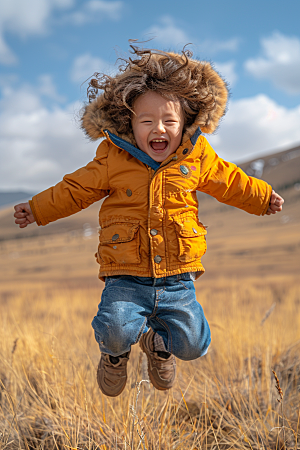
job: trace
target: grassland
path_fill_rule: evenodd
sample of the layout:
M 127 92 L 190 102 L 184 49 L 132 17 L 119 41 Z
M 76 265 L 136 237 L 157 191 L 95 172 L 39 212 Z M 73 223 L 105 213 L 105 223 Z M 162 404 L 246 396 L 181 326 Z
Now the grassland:
M 97 205 L 65 221 L 60 229 L 57 223 L 43 229 L 32 228 L 23 232 L 14 228 L 11 210 L 0 212 L 0 450 L 23 449 L 148 449 L 174 450 L 227 449 L 300 449 L 299 423 L 300 413 L 300 279 L 299 191 L 291 189 L 285 193 L 286 201 L 284 215 L 272 217 L 254 217 L 202 198 L 200 205 L 201 220 L 209 226 L 208 251 L 203 260 L 208 272 L 196 282 L 197 297 L 203 307 L 212 329 L 212 344 L 206 357 L 188 363 L 177 360 L 177 377 L 175 387 L 169 392 L 157 392 L 147 381 L 146 361 L 135 345 L 130 357 L 127 387 L 122 395 L 114 399 L 103 397 L 96 382 L 96 370 L 99 360 L 99 353 L 90 324 L 100 300 L 101 284 L 97 279 L 97 266 L 93 258 L 97 243 Z M 280 384 L 277 388 L 272 369 L 276 372 Z M 87 233 L 87 222 L 92 232 Z
M 296 283 L 286 285 L 277 277 L 268 285 L 261 285 L 260 280 L 253 279 L 242 283 L 236 281 L 216 283 L 213 288 L 201 289 L 201 283 L 197 281 L 197 292 L 212 328 L 213 341 L 208 354 L 201 359 L 187 363 L 178 361 L 176 385 L 170 392 L 159 392 L 142 380 L 147 380 L 146 363 L 137 346 L 133 347 L 130 359 L 127 387 L 120 397 L 113 399 L 104 397 L 98 390 L 95 374 L 99 358 L 99 351 L 93 337 L 90 321 L 94 314 L 99 300 L 99 290 L 93 288 L 77 289 L 24 289 L 9 296 L 2 295 L 0 327 L 0 449 L 228 449 L 234 448 L 265 449 L 299 449 L 300 379 L 300 317 L 299 313 L 300 285 Z M 278 393 L 272 369 L 277 373 L 283 393 L 283 400 Z

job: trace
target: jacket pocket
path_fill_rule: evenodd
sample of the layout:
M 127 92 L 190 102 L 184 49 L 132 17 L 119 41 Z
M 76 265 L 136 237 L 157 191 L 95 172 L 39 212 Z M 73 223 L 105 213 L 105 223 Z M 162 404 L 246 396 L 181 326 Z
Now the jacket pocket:
M 140 247 L 139 224 L 128 221 L 124 222 L 117 222 L 101 229 L 100 234 L 100 243 L 98 248 L 97 259 L 100 264 L 135 264 L 140 263 Z
M 179 215 L 173 217 L 174 224 L 178 242 L 179 251 L 177 256 L 179 261 L 184 262 L 188 262 L 193 261 L 202 257 L 205 253 L 207 248 L 205 235 L 207 234 L 206 228 L 202 223 L 198 221 L 194 214 L 186 213 Z

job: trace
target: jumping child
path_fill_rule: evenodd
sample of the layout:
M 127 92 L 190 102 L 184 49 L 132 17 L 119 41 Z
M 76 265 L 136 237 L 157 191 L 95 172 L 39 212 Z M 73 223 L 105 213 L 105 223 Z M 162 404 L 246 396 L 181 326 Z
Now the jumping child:
M 197 190 L 207 193 L 221 202 L 257 215 L 269 215 L 281 211 L 284 200 L 264 181 L 248 176 L 237 166 L 218 157 L 202 133 L 213 133 L 225 112 L 228 96 L 226 83 L 208 62 L 194 60 L 188 51 L 177 54 L 132 47 L 135 60 L 130 58 L 114 77 L 96 74 L 89 84 L 88 92 L 90 103 L 85 106 L 81 120 L 82 128 L 91 140 L 104 138 L 98 147 L 95 158 L 84 167 L 64 177 L 61 182 L 33 197 L 31 201 L 15 206 L 15 221 L 22 229 L 33 222 L 43 225 L 73 214 L 104 198 L 99 214 L 100 236 L 96 258 L 100 266 L 99 277 L 105 284 L 98 310 L 92 324 L 101 353 L 97 374 L 97 381 L 102 392 L 109 397 L 118 396 L 125 387 L 127 379 L 127 365 L 132 345 L 138 342 L 148 361 L 149 376 L 154 388 L 161 390 L 169 389 L 174 385 L 176 366 L 175 357 L 186 361 L 198 358 L 206 353 L 211 340 L 209 326 L 201 306 L 196 299 L 194 281 L 205 272 L 200 259 L 206 251 L 206 228 L 198 219 Z

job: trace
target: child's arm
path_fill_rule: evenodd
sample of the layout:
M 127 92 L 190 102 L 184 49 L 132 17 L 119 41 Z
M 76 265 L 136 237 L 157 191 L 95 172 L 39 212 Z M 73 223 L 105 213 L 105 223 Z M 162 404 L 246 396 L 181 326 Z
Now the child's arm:
M 281 198 L 275 197 L 271 201 L 272 191 L 272 187 L 264 181 L 248 176 L 243 170 L 232 163 L 225 161 L 216 154 L 205 138 L 202 138 L 201 168 L 198 189 L 214 197 L 221 202 L 242 209 L 251 214 L 259 215 L 272 214 L 282 209 L 282 203 L 278 204 Z
M 73 173 L 64 176 L 63 180 L 56 185 L 38 194 L 27 204 L 16 205 L 15 210 L 16 223 L 22 228 L 26 227 L 30 223 L 36 221 L 37 225 L 45 225 L 58 219 L 72 215 L 89 206 L 93 203 L 103 198 L 109 194 L 109 187 L 107 171 L 107 157 L 109 145 L 107 141 L 103 141 L 98 147 L 96 157 L 84 167 L 79 169 Z M 24 213 L 21 208 L 25 209 Z
M 32 213 L 29 203 L 22 203 L 20 204 L 19 204 L 14 207 L 15 211 L 14 216 L 16 218 L 15 223 L 19 225 L 20 228 L 24 228 L 28 225 L 35 222 L 35 219 Z

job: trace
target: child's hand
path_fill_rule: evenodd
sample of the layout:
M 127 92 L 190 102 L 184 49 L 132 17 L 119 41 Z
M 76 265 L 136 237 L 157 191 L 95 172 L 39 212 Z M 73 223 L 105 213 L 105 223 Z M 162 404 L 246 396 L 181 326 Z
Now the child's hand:
M 20 228 L 24 228 L 28 225 L 35 222 L 35 219 L 32 213 L 29 203 L 22 203 L 15 206 L 14 207 L 15 211 L 14 216 L 16 218 L 15 223 L 19 225 Z
M 284 202 L 284 199 L 280 196 L 273 190 L 271 196 L 269 207 L 266 213 L 267 215 L 276 214 L 276 212 L 280 212 L 282 210 L 282 206 Z

